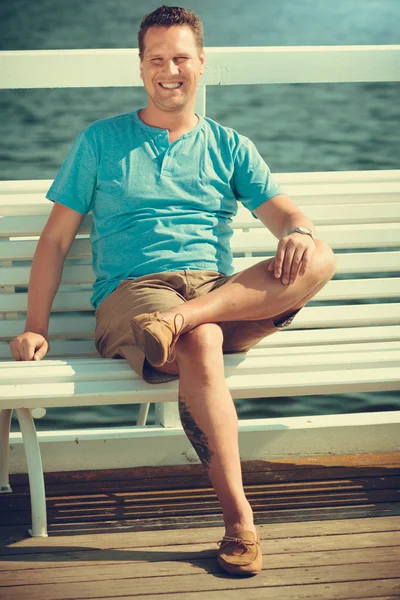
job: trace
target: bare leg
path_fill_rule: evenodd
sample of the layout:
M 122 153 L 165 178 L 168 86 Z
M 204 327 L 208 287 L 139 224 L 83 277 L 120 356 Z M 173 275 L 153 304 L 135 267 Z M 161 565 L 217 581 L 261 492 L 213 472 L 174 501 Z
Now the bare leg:
M 172 320 L 177 313 L 183 314 L 185 325 L 183 332 L 184 334 L 200 324 L 226 321 L 247 320 L 258 320 L 289 312 L 291 308 L 302 299 L 310 296 L 310 292 L 315 288 L 315 293 L 332 278 L 335 271 L 335 259 L 331 248 L 322 240 L 316 240 L 316 248 L 312 257 L 311 263 L 305 275 L 297 277 L 293 284 L 285 285 L 268 270 L 268 265 L 272 258 L 259 263 L 237 274 L 226 284 L 204 296 L 196 298 L 162 313 L 161 317 Z
M 232 535 L 235 531 L 247 529 L 255 532 L 252 509 L 244 493 L 238 442 L 238 420 L 235 406 L 225 379 L 222 346 L 223 337 L 221 328 L 216 324 L 205 324 L 178 338 L 176 349 L 176 360 L 179 366 L 179 408 L 182 425 L 189 439 L 206 469 L 221 505 L 227 535 Z

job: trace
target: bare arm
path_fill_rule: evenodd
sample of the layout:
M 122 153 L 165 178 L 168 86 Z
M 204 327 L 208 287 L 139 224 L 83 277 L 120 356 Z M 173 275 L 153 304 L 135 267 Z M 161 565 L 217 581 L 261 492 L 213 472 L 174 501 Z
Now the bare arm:
M 12 340 L 10 345 L 13 356 L 16 360 L 29 360 L 41 358 L 47 353 L 49 347 L 48 338 L 49 317 L 53 301 L 60 284 L 65 259 L 83 219 L 84 215 L 55 202 L 46 225 L 41 235 L 34 257 L 32 265 L 28 290 L 28 304 L 26 324 L 24 332 Z M 37 351 L 38 356 L 34 357 Z
M 311 229 L 315 235 L 315 229 L 314 225 L 299 209 L 293 201 L 286 194 L 279 194 L 264 203 L 255 210 L 253 212 L 273 234 L 278 240 L 285 236 L 287 232 L 296 227 L 301 226 Z

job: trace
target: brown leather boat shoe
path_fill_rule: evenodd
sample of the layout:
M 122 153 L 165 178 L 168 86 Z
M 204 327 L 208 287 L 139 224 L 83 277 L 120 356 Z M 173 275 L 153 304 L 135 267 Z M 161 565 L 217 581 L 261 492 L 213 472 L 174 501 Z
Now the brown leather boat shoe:
M 221 568 L 230 574 L 241 575 L 254 575 L 258 573 L 262 570 L 262 555 L 260 547 L 260 537 L 251 531 L 243 530 L 235 534 L 235 536 L 226 536 L 221 540 L 216 543 L 220 545 L 217 556 L 217 561 Z
M 161 317 L 159 311 L 152 313 L 144 313 L 131 319 L 131 326 L 136 342 L 144 353 L 149 363 L 155 367 L 163 366 L 167 362 L 172 362 L 176 356 L 174 351 L 176 342 L 184 326 L 184 319 L 183 315 L 179 313 L 175 316 L 173 321 L 167 320 Z M 179 327 L 177 326 L 178 316 L 182 319 Z

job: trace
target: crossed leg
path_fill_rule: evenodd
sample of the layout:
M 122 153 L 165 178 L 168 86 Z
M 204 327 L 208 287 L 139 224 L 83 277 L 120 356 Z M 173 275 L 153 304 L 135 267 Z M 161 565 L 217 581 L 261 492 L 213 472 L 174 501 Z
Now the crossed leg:
M 268 259 L 238 273 L 231 278 L 227 283 L 203 296 L 192 299 L 184 304 L 170 309 L 160 314 L 166 320 L 173 320 L 178 313 L 182 314 L 184 321 L 183 334 L 204 323 L 216 323 L 224 321 L 259 320 L 276 316 L 282 318 L 290 315 L 298 304 L 302 306 L 325 285 L 333 276 L 336 268 L 335 257 L 331 249 L 325 241 L 317 239 L 309 267 L 303 276 L 298 276 L 293 284 L 284 284 L 268 270 L 268 266 L 272 259 Z
M 296 310 L 304 306 L 334 275 L 335 263 L 332 251 L 324 242 L 316 239 L 318 251 L 314 253 L 309 271 L 290 286 L 284 285 L 267 270 L 268 261 L 264 261 L 238 274 L 220 288 L 204 296 L 190 301 L 176 308 L 176 313 L 186 311 L 193 328 L 180 336 L 175 347 L 176 360 L 156 369 L 163 372 L 179 374 L 179 408 L 182 425 L 186 434 L 206 469 L 221 505 L 227 535 L 234 535 L 235 531 L 246 529 L 255 532 L 252 509 L 245 495 L 243 487 L 238 440 L 238 420 L 235 406 L 225 379 L 222 347 L 223 341 L 223 332 L 217 321 L 266 318 L 271 315 L 280 320 L 289 316 Z M 219 307 L 226 303 L 222 316 Z M 163 314 L 174 314 L 174 308 Z

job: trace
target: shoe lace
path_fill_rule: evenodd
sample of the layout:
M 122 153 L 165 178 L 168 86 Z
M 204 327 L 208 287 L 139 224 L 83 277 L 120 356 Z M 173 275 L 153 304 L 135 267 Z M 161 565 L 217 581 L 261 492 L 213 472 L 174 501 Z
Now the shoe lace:
M 233 543 L 235 544 L 239 544 L 243 546 L 245 550 L 249 550 L 251 546 L 252 546 L 256 545 L 257 541 L 253 540 L 246 540 L 239 538 L 238 538 L 231 536 L 224 536 L 224 538 L 223 539 L 216 542 L 221 548 L 223 544 L 224 548 L 226 548 Z
M 171 326 L 171 322 L 161 317 L 157 317 L 157 320 L 161 322 L 165 322 L 171 331 L 173 335 L 173 339 L 169 349 L 167 360 L 166 362 L 172 362 L 175 358 L 175 346 L 181 332 L 182 332 L 184 325 L 184 319 L 183 314 L 179 313 L 175 315 L 173 323 L 173 330 Z M 177 317 L 181 317 L 182 321 L 180 326 L 178 329 L 177 322 Z

